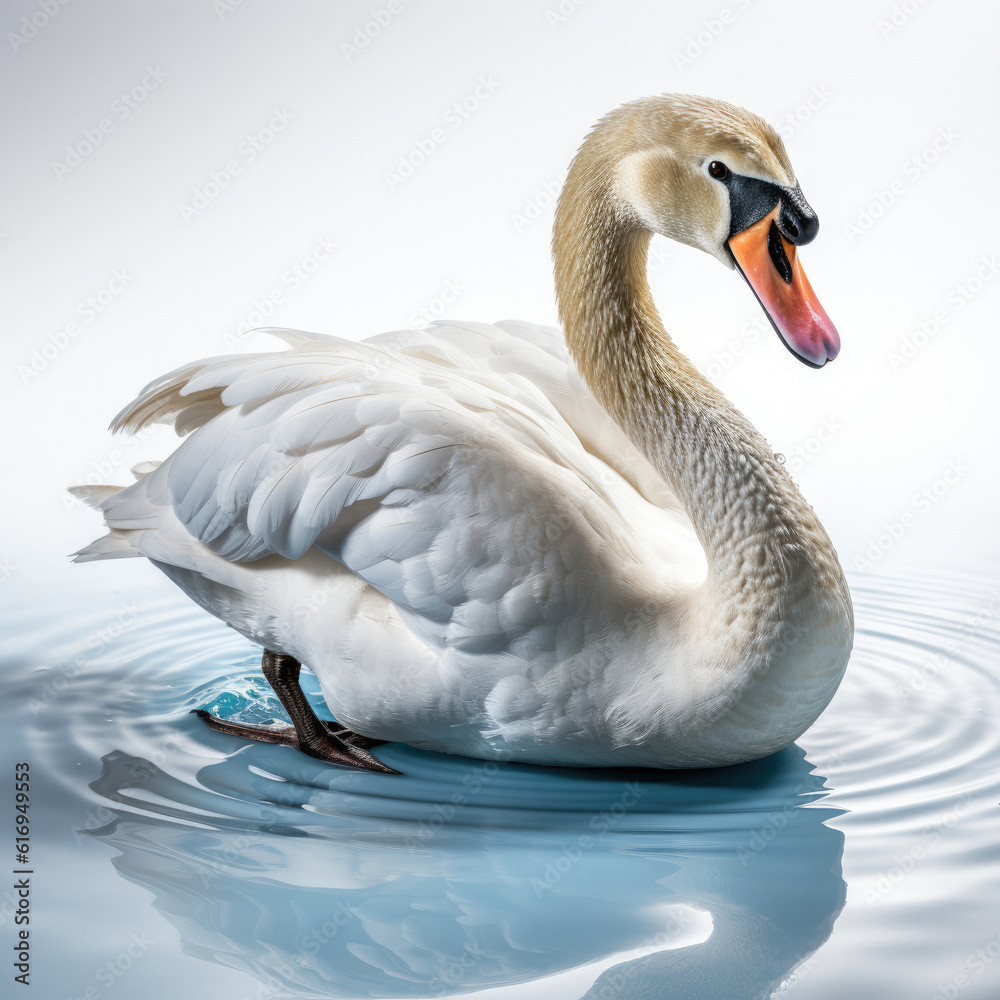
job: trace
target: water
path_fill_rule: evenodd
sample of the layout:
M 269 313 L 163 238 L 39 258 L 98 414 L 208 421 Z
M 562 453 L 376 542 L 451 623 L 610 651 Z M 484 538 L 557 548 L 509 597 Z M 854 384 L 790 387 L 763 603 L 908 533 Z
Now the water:
M 148 566 L 79 567 L 41 592 L 21 593 L 5 629 L 3 722 L 9 761 L 30 761 L 32 780 L 32 985 L 43 998 L 399 998 L 474 995 L 483 998 L 818 998 L 995 998 L 1000 992 L 999 708 L 1000 704 L 1000 590 L 991 577 L 906 574 L 853 580 L 859 634 L 846 680 L 830 708 L 797 745 L 764 761 L 709 772 L 599 771 L 500 765 L 384 745 L 377 754 L 404 777 L 342 771 L 281 747 L 244 742 L 213 732 L 188 713 L 200 707 L 255 723 L 282 716 L 259 671 L 259 651 L 192 605 Z M 0 937 L 7 953 L 14 932 L 9 893 L 0 909 Z M 303 673 L 309 695 L 321 707 L 318 687 Z

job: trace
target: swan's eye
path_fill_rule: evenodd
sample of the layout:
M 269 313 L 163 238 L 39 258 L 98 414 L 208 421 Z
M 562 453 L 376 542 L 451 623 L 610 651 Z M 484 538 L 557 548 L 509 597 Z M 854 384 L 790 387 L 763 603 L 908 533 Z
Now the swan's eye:
M 720 180 L 725 180 L 730 174 L 729 168 L 725 164 L 720 161 L 712 161 L 708 167 L 709 174 L 714 178 Z

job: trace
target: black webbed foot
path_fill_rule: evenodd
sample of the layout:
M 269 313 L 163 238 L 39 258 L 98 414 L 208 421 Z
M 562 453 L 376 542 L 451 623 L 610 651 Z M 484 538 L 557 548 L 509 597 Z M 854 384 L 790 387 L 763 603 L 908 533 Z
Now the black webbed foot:
M 291 746 L 314 758 L 344 766 L 383 773 L 400 774 L 380 761 L 368 751 L 382 742 L 355 733 L 348 729 L 320 719 L 314 713 L 299 685 L 300 663 L 292 657 L 266 650 L 262 659 L 262 671 L 291 718 L 292 727 L 255 726 L 222 720 L 203 710 L 194 710 L 196 714 L 213 729 L 226 734 L 268 743 Z

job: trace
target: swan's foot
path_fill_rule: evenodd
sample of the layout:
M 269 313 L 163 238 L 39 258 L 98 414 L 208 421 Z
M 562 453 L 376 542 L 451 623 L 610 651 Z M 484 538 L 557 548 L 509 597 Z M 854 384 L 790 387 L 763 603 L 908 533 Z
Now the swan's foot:
M 227 734 L 264 742 L 291 746 L 312 757 L 344 766 L 384 773 L 400 773 L 379 761 L 368 750 L 382 743 L 320 719 L 315 714 L 299 685 L 300 663 L 292 657 L 266 650 L 262 658 L 263 673 L 288 713 L 293 725 L 289 727 L 274 727 L 254 726 L 222 720 L 203 710 L 194 710 L 196 714 L 213 729 Z

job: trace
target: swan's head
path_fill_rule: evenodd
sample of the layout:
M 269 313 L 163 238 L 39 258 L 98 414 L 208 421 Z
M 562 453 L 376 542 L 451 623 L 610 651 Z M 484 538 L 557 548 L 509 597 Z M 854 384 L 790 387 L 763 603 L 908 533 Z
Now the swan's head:
M 736 267 L 747 280 L 785 345 L 804 362 L 818 368 L 836 356 L 840 347 L 839 335 L 812 290 L 798 261 L 797 247 L 814 239 L 819 227 L 817 216 L 803 196 L 779 134 L 760 117 L 728 103 L 700 97 L 671 94 L 628 103 L 602 120 L 580 150 L 582 158 L 592 145 L 593 165 L 602 174 L 616 212 L 630 224 L 704 250 L 730 268 Z

